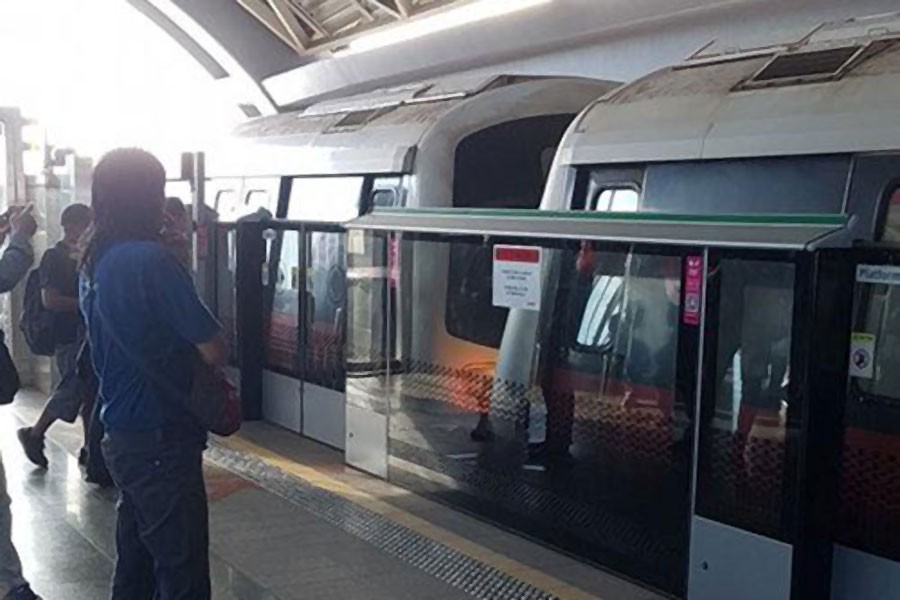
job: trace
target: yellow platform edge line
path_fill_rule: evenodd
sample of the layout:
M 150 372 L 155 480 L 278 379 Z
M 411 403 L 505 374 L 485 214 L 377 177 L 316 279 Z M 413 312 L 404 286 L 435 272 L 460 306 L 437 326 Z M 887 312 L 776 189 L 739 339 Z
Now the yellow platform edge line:
M 577 587 L 487 548 L 384 501 L 373 495 L 334 478 L 318 470 L 301 464 L 241 437 L 232 437 L 218 442 L 229 448 L 254 455 L 271 466 L 277 468 L 314 486 L 334 493 L 368 509 L 392 521 L 522 581 L 564 600 L 602 600 L 602 598 L 588 593 Z

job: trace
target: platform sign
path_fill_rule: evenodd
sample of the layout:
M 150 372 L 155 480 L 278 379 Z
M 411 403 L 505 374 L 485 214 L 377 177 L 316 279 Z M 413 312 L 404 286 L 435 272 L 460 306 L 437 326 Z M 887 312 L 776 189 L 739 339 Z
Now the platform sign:
M 494 247 L 493 262 L 493 306 L 539 311 L 541 300 L 541 279 L 542 249 L 538 247 L 498 245 Z
M 700 256 L 689 256 L 685 258 L 684 267 L 685 292 L 683 310 L 683 322 L 687 325 L 696 326 L 700 324 L 701 318 L 701 310 L 703 279 L 703 258 Z
M 874 357 L 876 342 L 876 336 L 864 333 L 852 333 L 851 342 L 849 372 L 852 377 L 863 379 L 872 379 L 874 375 Z

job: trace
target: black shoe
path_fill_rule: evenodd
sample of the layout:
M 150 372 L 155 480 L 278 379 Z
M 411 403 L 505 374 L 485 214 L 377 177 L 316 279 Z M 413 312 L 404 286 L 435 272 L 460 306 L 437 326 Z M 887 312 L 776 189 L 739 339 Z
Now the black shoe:
M 78 464 L 81 466 L 86 466 L 88 459 L 88 449 L 84 447 L 80 449 L 78 456 Z
M 48 469 L 48 461 L 44 453 L 44 438 L 36 438 L 31 435 L 32 428 L 23 428 L 18 430 L 17 436 L 23 448 L 25 454 L 28 459 L 37 466 L 43 469 Z
M 559 446 L 551 445 L 546 442 L 528 443 L 528 452 L 529 460 L 547 462 L 567 464 L 575 460 L 568 449 Z
M 88 469 L 85 476 L 85 482 L 96 485 L 102 488 L 111 488 L 115 486 L 114 482 L 108 472 L 97 472 L 94 470 Z
M 41 600 L 41 598 L 34 593 L 28 584 L 26 584 L 11 591 L 5 596 L 4 600 Z

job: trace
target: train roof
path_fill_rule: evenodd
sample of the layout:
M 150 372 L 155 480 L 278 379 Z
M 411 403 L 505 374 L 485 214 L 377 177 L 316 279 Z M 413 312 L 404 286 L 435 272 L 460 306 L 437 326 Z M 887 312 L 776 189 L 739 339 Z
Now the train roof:
M 466 135 L 464 120 L 483 125 L 544 114 L 578 113 L 600 95 L 619 85 L 613 82 L 576 78 L 494 75 L 490 76 L 457 76 L 380 90 L 312 105 L 304 110 L 251 120 L 237 129 L 230 148 L 220 150 L 210 164 L 218 173 L 241 174 L 298 174 L 403 173 L 411 171 L 416 149 L 429 133 L 438 133 L 449 115 L 464 111 L 463 117 L 454 119 L 453 131 L 444 131 L 444 135 Z
M 559 164 L 640 163 L 645 162 L 895 150 L 900 149 L 900 13 L 823 24 L 798 41 L 748 50 L 737 50 L 710 45 L 679 65 L 658 71 L 608 94 L 585 111 L 561 147 Z

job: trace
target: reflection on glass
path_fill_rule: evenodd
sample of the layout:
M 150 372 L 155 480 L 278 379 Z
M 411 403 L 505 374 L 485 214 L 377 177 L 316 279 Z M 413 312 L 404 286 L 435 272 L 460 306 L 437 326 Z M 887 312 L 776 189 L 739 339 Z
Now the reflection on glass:
M 743 260 L 722 260 L 716 275 L 719 279 L 719 305 L 714 400 L 714 410 L 707 414 L 701 428 L 698 501 L 698 514 L 780 539 L 789 539 L 788 515 L 783 495 L 784 478 L 787 471 L 785 445 L 788 430 L 795 426 L 788 422 L 788 384 L 794 297 L 794 266 L 789 263 Z
M 895 560 L 900 560 L 900 478 L 897 473 L 900 462 L 900 341 L 900 286 L 858 283 L 854 329 L 856 340 L 852 346 L 866 351 L 868 346 L 875 348 L 871 369 L 857 367 L 851 378 L 845 414 L 845 431 L 840 483 L 840 499 L 836 534 L 841 542 L 864 551 Z
M 305 221 L 342 223 L 351 220 L 359 215 L 361 195 L 364 177 L 317 177 L 315 178 L 297 178 L 293 179 L 288 209 L 288 219 Z
M 303 347 L 305 360 L 304 378 L 309 382 L 340 391 L 344 390 L 344 364 L 343 353 L 346 311 L 347 287 L 345 256 L 345 234 L 306 231 L 307 252 L 306 279 L 307 286 L 302 300 L 305 304 L 308 328 L 306 328 Z
M 277 263 L 270 265 L 272 271 L 268 282 L 272 289 L 266 293 L 271 294 L 272 300 L 271 310 L 264 319 L 266 366 L 290 375 L 299 376 L 297 356 L 298 350 L 299 304 L 298 298 L 300 273 L 299 264 L 299 231 L 278 231 L 269 241 L 269 256 L 277 252 Z
M 609 251 L 588 243 L 562 248 L 545 246 L 542 255 L 555 278 L 545 280 L 541 312 L 501 310 L 492 305 L 492 246 L 491 242 L 403 240 L 399 254 L 401 275 L 398 337 L 404 344 L 400 364 L 389 385 L 391 478 L 421 490 L 451 492 L 469 507 L 503 517 L 510 525 L 585 554 L 600 562 L 677 593 L 682 583 L 689 491 L 689 421 L 685 401 L 676 394 L 682 257 Z M 538 355 L 511 361 L 521 365 L 522 376 L 497 377 L 502 352 L 532 356 L 530 345 Z M 529 331 L 513 349 L 499 341 L 512 333 L 509 327 Z M 453 325 L 451 303 L 457 294 L 457 320 L 470 324 L 465 332 Z
M 347 307 L 348 313 L 345 349 L 346 355 L 346 397 L 349 404 L 383 414 L 387 413 L 388 393 L 389 342 L 387 332 L 392 320 L 388 310 L 389 299 L 388 234 L 350 231 L 348 235 L 347 274 Z
M 900 242 L 900 187 L 896 187 L 890 195 L 888 202 L 884 231 L 882 235 L 882 241 L 893 242 Z

